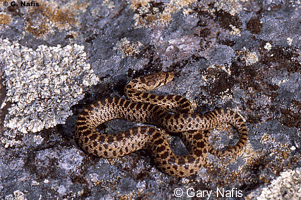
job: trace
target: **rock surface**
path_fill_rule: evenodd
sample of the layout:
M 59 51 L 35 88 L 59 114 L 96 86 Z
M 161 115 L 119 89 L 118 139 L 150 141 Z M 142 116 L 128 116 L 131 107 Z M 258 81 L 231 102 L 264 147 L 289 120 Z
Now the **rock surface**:
M 284 1 L 207 0 L 199 2 L 193 0 L 157 1 L 109 1 L 33 1 L 17 5 L 16 1 L 1 1 L 0 26 L 1 47 L 0 68 L 1 77 L 0 98 L 2 105 L 0 112 L 0 199 L 186 199 L 192 196 L 213 199 L 273 199 L 280 198 L 287 199 L 300 198 L 301 136 L 301 6 L 300 1 Z M 238 112 L 245 118 L 249 133 L 248 143 L 243 152 L 234 159 L 230 157 L 220 158 L 209 155 L 207 164 L 194 176 L 186 178 L 171 177 L 159 171 L 146 152 L 142 150 L 118 159 L 102 159 L 85 154 L 74 141 L 74 124 L 77 115 L 85 106 L 101 98 L 117 96 L 124 97 L 124 86 L 130 79 L 159 71 L 169 71 L 175 74 L 174 81 L 156 90 L 155 93 L 183 95 L 197 105 L 195 112 L 200 114 L 219 108 L 228 108 Z M 236 137 L 228 132 L 213 130 L 210 139 L 216 148 L 226 147 Z M 112 132 L 126 129 L 131 125 L 119 120 L 105 125 Z M 186 150 L 179 138 L 170 137 L 170 143 L 178 154 L 185 154 Z

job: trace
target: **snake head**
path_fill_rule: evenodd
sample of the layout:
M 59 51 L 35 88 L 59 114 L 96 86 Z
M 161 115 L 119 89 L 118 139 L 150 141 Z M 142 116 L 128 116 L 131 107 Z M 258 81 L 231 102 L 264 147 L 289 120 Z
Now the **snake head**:
M 169 72 L 158 72 L 158 73 L 147 75 L 143 77 L 142 82 L 145 82 L 145 84 L 153 89 L 164 85 L 172 81 L 174 77 L 174 74 Z M 144 80 L 146 81 L 143 81 Z

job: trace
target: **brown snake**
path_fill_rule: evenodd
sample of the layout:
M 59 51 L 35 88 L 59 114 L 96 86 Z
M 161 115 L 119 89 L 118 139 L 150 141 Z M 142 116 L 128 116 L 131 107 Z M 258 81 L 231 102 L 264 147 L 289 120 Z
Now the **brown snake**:
M 83 109 L 77 118 L 75 126 L 76 140 L 81 148 L 85 151 L 96 156 L 106 158 L 111 158 L 123 156 L 141 149 L 145 149 L 149 151 L 157 167 L 162 171 L 170 175 L 181 177 L 186 177 L 197 173 L 202 166 L 206 163 L 208 153 L 220 156 L 239 153 L 245 145 L 247 141 L 247 128 L 242 118 L 236 113 L 230 110 L 222 109 L 216 110 L 202 115 L 194 114 L 193 109 L 190 103 L 186 98 L 176 95 L 169 95 L 161 96 L 143 92 L 144 91 L 151 90 L 167 83 L 173 79 L 174 75 L 168 72 L 161 72 L 145 76 L 134 79 L 128 83 L 125 89 L 127 97 L 131 100 L 117 97 L 103 99 Z M 169 132 L 178 133 L 189 151 L 188 155 L 180 156 L 174 154 L 164 134 L 156 128 L 148 126 L 135 127 L 126 131 L 112 135 L 102 134 L 96 131 L 96 127 L 105 122 L 118 118 L 143 123 L 155 125 Z M 239 136 L 239 140 L 236 145 L 230 146 L 225 150 L 216 150 L 208 143 L 209 131 L 221 123 L 226 123 L 230 124 L 237 129 Z

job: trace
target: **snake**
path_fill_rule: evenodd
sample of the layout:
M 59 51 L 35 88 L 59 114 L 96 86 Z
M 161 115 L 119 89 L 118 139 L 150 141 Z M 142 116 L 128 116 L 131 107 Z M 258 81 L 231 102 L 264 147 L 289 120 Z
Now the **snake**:
M 81 149 L 89 154 L 107 159 L 121 157 L 139 150 L 143 149 L 148 151 L 156 167 L 163 172 L 169 175 L 177 177 L 187 177 L 196 174 L 206 163 L 209 153 L 219 157 L 230 155 L 234 156 L 241 152 L 247 142 L 248 131 L 243 119 L 239 114 L 229 109 L 218 109 L 202 114 L 196 114 L 192 105 L 189 100 L 184 97 L 177 95 L 157 95 L 147 92 L 170 82 L 174 79 L 174 74 L 170 72 L 160 72 L 147 75 L 132 79 L 125 87 L 125 93 L 127 99 L 116 96 L 104 98 L 89 105 L 82 110 L 77 117 L 75 124 L 75 139 Z M 229 124 L 235 129 L 239 136 L 238 142 L 223 149 L 215 149 L 209 142 L 210 131 L 222 124 Z M 134 127 L 125 131 L 114 134 L 100 133 L 96 128 L 100 125 L 106 122 L 115 119 L 122 119 L 139 123 L 146 124 Z M 178 135 L 188 150 L 188 154 L 184 155 L 177 155 L 173 151 L 165 133 L 170 133 Z

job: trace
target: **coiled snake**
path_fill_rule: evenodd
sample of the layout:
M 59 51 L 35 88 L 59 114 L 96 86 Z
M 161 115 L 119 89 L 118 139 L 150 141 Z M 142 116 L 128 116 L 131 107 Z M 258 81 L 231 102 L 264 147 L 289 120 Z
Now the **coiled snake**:
M 111 158 L 123 156 L 141 149 L 145 149 L 149 151 L 157 167 L 162 171 L 170 175 L 181 177 L 186 177 L 197 173 L 202 166 L 206 163 L 208 153 L 220 156 L 227 154 L 236 154 L 240 152 L 247 142 L 247 128 L 242 118 L 236 113 L 230 110 L 222 109 L 216 110 L 202 115 L 194 114 L 191 104 L 186 98 L 176 95 L 172 95 L 160 96 L 144 92 L 144 91 L 151 90 L 172 81 L 174 74 L 167 72 L 160 72 L 158 73 L 145 76 L 134 79 L 127 84 L 125 88 L 126 95 L 130 100 L 117 97 L 103 99 L 83 109 L 77 118 L 75 126 L 75 138 L 81 148 L 85 151 L 96 156 L 106 158 Z M 126 120 L 155 125 L 169 132 L 178 133 L 189 151 L 188 155 L 180 156 L 174 154 L 164 134 L 156 128 L 148 126 L 135 127 L 124 132 L 112 135 L 102 134 L 96 131 L 96 127 L 103 123 L 117 118 L 121 118 Z M 208 142 L 209 130 L 214 128 L 221 123 L 226 123 L 230 124 L 237 129 L 239 136 L 239 140 L 236 145 L 228 147 L 226 150 L 218 150 L 213 148 Z

